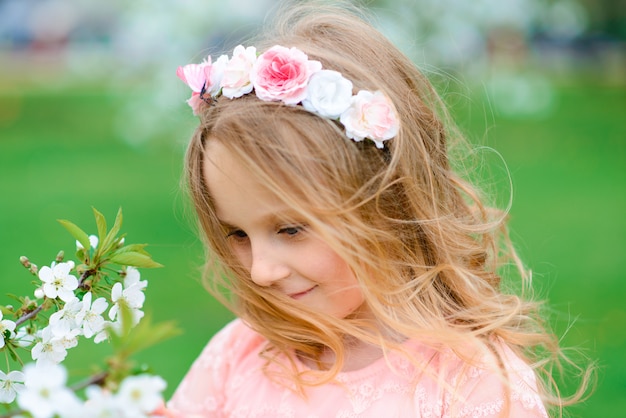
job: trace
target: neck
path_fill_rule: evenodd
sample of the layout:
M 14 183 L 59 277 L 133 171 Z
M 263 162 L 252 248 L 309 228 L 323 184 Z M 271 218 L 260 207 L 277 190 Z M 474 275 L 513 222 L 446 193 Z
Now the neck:
M 344 337 L 344 361 L 341 371 L 345 372 L 357 370 L 367 367 L 383 356 L 383 350 L 379 346 L 364 342 L 353 337 Z M 327 348 L 323 348 L 317 361 L 299 354 L 298 357 L 303 364 L 312 369 L 321 370 L 328 370 L 336 361 L 336 354 L 331 350 Z
M 383 357 L 384 353 L 380 345 L 367 342 L 351 335 L 343 335 L 343 342 L 344 356 L 343 361 L 342 372 L 347 372 L 361 369 L 366 367 Z M 299 360 L 309 368 L 317 370 L 329 370 L 336 361 L 336 353 L 327 347 L 323 347 L 318 358 L 314 359 L 302 355 L 298 353 Z M 383 325 L 377 320 L 369 308 L 363 306 L 352 315 L 361 319 L 369 320 L 375 324 L 373 328 L 378 330 L 386 338 L 390 341 L 401 342 L 407 339 L 403 336 Z

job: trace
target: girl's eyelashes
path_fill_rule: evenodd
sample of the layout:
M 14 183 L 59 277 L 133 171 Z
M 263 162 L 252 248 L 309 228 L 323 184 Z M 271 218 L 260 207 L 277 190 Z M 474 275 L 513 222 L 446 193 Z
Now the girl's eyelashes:
M 306 225 L 302 224 L 297 225 L 281 226 L 276 226 L 276 234 L 280 235 L 283 234 L 289 237 L 294 237 L 299 235 L 306 231 Z M 232 238 L 238 241 L 246 240 L 248 237 L 247 233 L 241 229 L 233 228 L 226 231 L 226 239 Z
M 243 230 L 239 229 L 235 229 L 228 231 L 228 232 L 226 236 L 227 239 L 232 237 L 233 238 L 237 240 L 242 240 L 247 238 L 247 235 Z
M 277 232 L 279 234 L 285 234 L 289 236 L 295 236 L 305 231 L 306 227 L 306 225 L 289 225 L 291 226 L 287 226 L 279 228 Z

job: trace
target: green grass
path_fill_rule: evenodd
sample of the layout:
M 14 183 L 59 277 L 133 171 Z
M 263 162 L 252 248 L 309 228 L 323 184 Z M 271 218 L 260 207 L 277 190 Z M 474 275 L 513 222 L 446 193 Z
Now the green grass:
M 117 110 L 126 100 L 125 94 L 90 88 L 74 88 L 50 90 L 24 88 L 19 94 L 0 87 L 0 274 L 0 304 L 10 303 L 4 293 L 26 294 L 32 292 L 31 277 L 18 263 L 19 256 L 26 255 L 38 265 L 49 264 L 60 249 L 71 255 L 75 242 L 55 220 L 66 218 L 95 233 L 91 207 L 95 207 L 112 219 L 119 207 L 123 207 L 127 242 L 147 242 L 155 259 L 165 265 L 164 269 L 142 271 L 148 282 L 146 310 L 157 320 L 176 320 L 184 334 L 140 354 L 138 359 L 149 364 L 169 382 L 169 395 L 210 336 L 231 317 L 204 292 L 198 278 L 202 252 L 184 196 L 179 189 L 183 151 L 177 138 L 158 138 L 141 146 L 131 146 L 122 141 L 113 129 Z M 626 308 L 622 300 L 626 292 L 625 276 L 621 268 L 626 247 L 626 192 L 626 130 L 622 119 L 626 109 L 626 87 L 584 83 L 556 85 L 556 104 L 550 116 L 534 119 L 509 119 L 492 112 L 489 102 L 478 90 L 465 105 L 454 108 L 470 136 L 491 145 L 504 156 L 512 177 L 514 199 L 511 226 L 514 238 L 527 264 L 533 268 L 535 284 L 540 294 L 546 297 L 554 314 L 550 319 L 559 333 L 564 333 L 571 322 L 575 323 L 563 338 L 564 345 L 585 349 L 601 365 L 598 389 L 590 401 L 571 410 L 575 417 L 618 417 L 626 408 L 625 322 Z M 107 347 L 86 345 L 69 352 L 69 364 L 79 368 L 99 362 Z M 167 123 L 157 119 L 151 123 Z
M 626 87 L 588 84 L 557 85 L 556 105 L 549 117 L 534 119 L 509 119 L 495 116 L 486 125 L 481 106 L 486 106 L 486 101 L 476 97 L 472 112 L 463 111 L 464 119 L 470 131 L 478 135 L 486 128 L 490 128 L 487 142 L 500 151 L 507 163 L 512 176 L 514 201 L 511 216 L 512 233 L 525 261 L 534 271 L 534 283 L 540 294 L 545 295 L 553 312 L 550 320 L 566 346 L 583 349 L 600 364 L 599 383 L 595 395 L 585 404 L 572 408 L 571 413 L 582 417 L 616 417 L 621 415 L 626 407 L 626 366 L 623 361 L 626 350 L 626 335 L 623 330 L 626 309 L 622 299 L 626 293 L 625 274 L 621 268 L 626 248 L 626 126 L 623 121 L 626 108 Z

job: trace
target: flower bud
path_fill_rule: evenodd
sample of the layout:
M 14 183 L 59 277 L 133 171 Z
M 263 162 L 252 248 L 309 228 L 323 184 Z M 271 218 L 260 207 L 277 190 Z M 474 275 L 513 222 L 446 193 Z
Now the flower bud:
M 21 256 L 20 258 L 20 262 L 24 267 L 29 268 L 31 264 L 29 260 L 26 256 Z
M 44 292 L 42 288 L 40 287 L 35 290 L 34 293 L 35 298 L 40 299 L 44 298 Z
M 32 273 L 32 274 L 37 275 L 38 271 L 38 269 L 36 265 L 30 262 L 28 258 L 24 256 L 20 256 L 20 263 Z

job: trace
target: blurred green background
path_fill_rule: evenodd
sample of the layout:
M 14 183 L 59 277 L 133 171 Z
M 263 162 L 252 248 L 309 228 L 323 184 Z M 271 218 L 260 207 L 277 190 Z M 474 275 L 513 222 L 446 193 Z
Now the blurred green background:
M 224 49 L 257 28 L 271 1 L 240 1 L 218 9 L 213 2 L 137 2 L 131 7 L 117 1 L 99 7 L 84 1 L 18 1 L 0 1 L 0 251 L 0 304 L 11 303 L 3 294 L 32 294 L 32 277 L 18 262 L 24 254 L 39 266 L 50 264 L 59 250 L 72 254 L 75 242 L 55 220 L 68 219 L 95 234 L 92 205 L 112 220 L 119 206 L 123 208 L 128 243 L 145 242 L 162 269 L 141 271 L 148 283 L 146 309 L 157 321 L 175 320 L 184 334 L 139 354 L 138 358 L 167 380 L 169 395 L 206 342 L 231 316 L 204 291 L 199 281 L 203 250 L 195 232 L 191 209 L 181 188 L 183 148 L 196 123 L 184 102 L 188 92 L 174 74 L 177 65 L 199 60 L 208 48 Z M 626 409 L 626 277 L 622 268 L 626 246 L 626 74 L 624 46 L 625 31 L 615 2 L 572 2 L 512 1 L 498 13 L 485 17 L 486 0 L 472 2 L 390 1 L 369 2 L 383 30 L 433 78 L 471 142 L 496 148 L 506 162 L 513 183 L 512 236 L 527 265 L 533 269 L 536 291 L 549 302 L 550 320 L 566 346 L 581 349 L 600 364 L 597 391 L 587 402 L 570 409 L 573 417 L 620 417 Z M 106 345 L 83 344 L 69 353 L 68 363 L 75 376 L 84 374 L 108 352 Z M 484 161 L 493 168 L 486 182 L 495 186 L 503 203 L 511 192 L 503 163 L 492 153 L 484 151 Z M 450 22 L 439 27 L 435 15 L 444 8 Z

